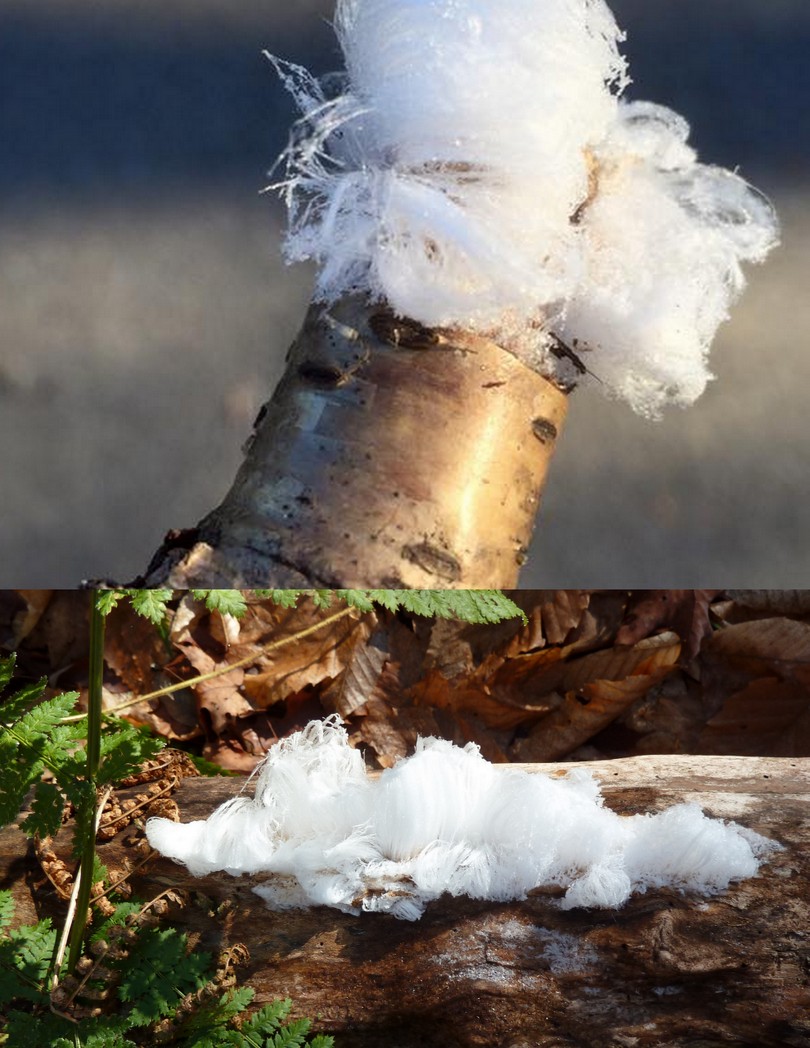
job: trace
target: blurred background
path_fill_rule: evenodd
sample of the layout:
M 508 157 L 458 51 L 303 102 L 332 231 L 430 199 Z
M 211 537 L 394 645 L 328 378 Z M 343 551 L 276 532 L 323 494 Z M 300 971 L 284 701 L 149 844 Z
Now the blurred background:
M 255 413 L 271 392 L 309 299 L 312 270 L 280 261 L 283 209 L 274 195 L 259 195 L 295 114 L 262 49 L 322 72 L 340 65 L 330 25 L 331 0 L 1 0 L 0 25 L 0 585 L 70 588 L 86 577 L 127 580 L 143 569 L 167 528 L 192 525 L 225 495 Z M 712 361 L 717 380 L 695 407 L 651 424 L 593 391 L 576 392 L 549 482 L 523 587 L 810 587 L 810 282 L 810 3 L 798 0 L 613 0 L 634 82 L 628 95 L 669 105 L 689 118 L 702 160 L 738 169 L 776 202 L 784 242 L 764 266 L 749 270 L 750 286 L 714 345 Z

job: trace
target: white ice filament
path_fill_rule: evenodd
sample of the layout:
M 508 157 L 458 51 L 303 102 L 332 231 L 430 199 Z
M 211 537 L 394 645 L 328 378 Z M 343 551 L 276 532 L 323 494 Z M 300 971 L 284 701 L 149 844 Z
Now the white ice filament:
M 345 72 L 317 81 L 299 66 L 272 59 L 303 115 L 291 136 L 282 188 L 289 208 L 288 261 L 311 258 L 320 264 L 315 296 L 328 303 L 358 291 L 387 301 L 396 312 L 433 327 L 459 327 L 491 336 L 535 366 L 550 366 L 550 332 L 573 344 L 608 392 L 627 399 L 637 412 L 655 416 L 666 403 L 691 404 L 710 378 L 705 357 L 714 334 L 743 285 L 740 261 L 760 261 L 777 240 L 777 222 L 770 206 L 734 174 L 697 164 L 685 121 L 662 107 L 618 101 L 629 80 L 619 46 L 623 36 L 604 0 L 337 0 L 335 27 L 345 60 Z
M 554 886 L 565 889 L 562 907 L 619 907 L 635 892 L 666 886 L 710 894 L 757 873 L 760 857 L 776 845 L 749 831 L 705 816 L 696 805 L 681 804 L 655 815 L 623 817 L 604 807 L 597 783 L 587 771 L 575 769 L 563 779 L 488 764 L 472 744 L 461 749 L 442 739 L 419 740 L 415 754 L 373 780 L 335 717 L 311 725 L 273 747 L 260 771 L 255 798 L 239 797 L 220 807 L 208 820 L 181 825 L 162 818 L 147 822 L 147 836 L 153 848 L 185 864 L 196 877 L 217 871 L 274 875 L 254 890 L 274 908 L 323 904 L 348 912 L 381 911 L 409 920 L 419 919 L 427 903 L 446 893 L 500 901 L 524 898 L 533 887 Z

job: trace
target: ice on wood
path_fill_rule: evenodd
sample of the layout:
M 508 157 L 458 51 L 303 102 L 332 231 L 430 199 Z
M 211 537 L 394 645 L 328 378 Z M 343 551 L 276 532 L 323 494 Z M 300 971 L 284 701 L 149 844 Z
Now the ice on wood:
M 301 67 L 273 59 L 303 115 L 292 132 L 282 187 L 289 207 L 288 260 L 315 259 L 319 265 L 316 295 L 327 303 L 358 290 L 387 301 L 395 311 L 430 326 L 459 327 L 489 335 L 536 366 L 547 366 L 551 331 L 573 343 L 609 392 L 627 399 L 638 412 L 655 416 L 666 403 L 691 404 L 710 378 L 705 357 L 714 334 L 743 285 L 740 261 L 760 261 L 777 240 L 777 223 L 771 207 L 736 175 L 697 163 L 684 119 L 659 107 L 618 101 L 629 80 L 619 46 L 623 36 L 604 0 L 337 0 L 335 26 L 345 59 L 345 73 L 317 81 Z
M 705 816 L 697 805 L 681 804 L 657 814 L 622 817 L 604 806 L 598 785 L 588 771 L 574 768 L 564 779 L 489 764 L 472 743 L 462 749 L 442 739 L 419 739 L 415 754 L 375 778 L 368 776 L 360 753 L 350 747 L 347 734 L 335 717 L 316 722 L 273 747 L 259 772 L 254 797 L 239 796 L 216 810 L 207 821 L 177 824 L 165 819 L 150 819 L 145 830 L 152 847 L 185 865 L 196 877 L 212 873 L 269 875 L 255 890 L 274 908 L 328 904 L 346 912 L 381 911 L 409 920 L 420 918 L 427 903 L 446 893 L 499 901 L 524 898 L 535 887 L 557 887 L 565 892 L 559 905 L 569 907 L 619 907 L 634 893 L 667 886 L 709 894 L 726 889 L 731 882 L 756 875 L 761 858 L 775 845 L 749 830 Z

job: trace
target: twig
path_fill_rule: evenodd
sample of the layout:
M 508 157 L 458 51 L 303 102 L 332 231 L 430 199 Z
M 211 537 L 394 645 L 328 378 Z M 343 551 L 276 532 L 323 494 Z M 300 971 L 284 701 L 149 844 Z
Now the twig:
M 148 702 L 161 697 L 211 680 L 256 661 L 261 655 L 298 641 L 315 632 L 346 616 L 356 609 L 350 605 L 340 611 L 313 625 L 297 632 L 293 635 L 276 640 L 260 647 L 250 655 L 205 674 L 200 675 L 134 698 L 106 709 L 103 713 L 105 717 L 122 711 L 144 702 Z M 63 718 L 62 723 L 76 722 L 88 717 L 86 713 Z

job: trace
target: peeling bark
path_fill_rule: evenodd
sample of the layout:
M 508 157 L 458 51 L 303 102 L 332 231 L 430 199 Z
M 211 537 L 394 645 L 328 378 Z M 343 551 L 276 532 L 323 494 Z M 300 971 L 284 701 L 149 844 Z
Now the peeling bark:
M 317 1029 L 336 1034 L 336 1048 L 484 1048 L 661 1048 L 810 1046 L 810 818 L 810 760 L 783 758 L 653 756 L 591 763 L 610 807 L 626 814 L 663 808 L 680 801 L 695 801 L 716 817 L 732 819 L 784 844 L 758 875 L 709 900 L 664 889 L 637 896 L 619 911 L 561 911 L 549 895 L 538 894 L 521 903 L 497 904 L 446 898 L 431 904 L 421 921 L 410 924 L 382 915 L 348 916 L 326 908 L 273 914 L 250 891 L 251 878 L 190 878 L 183 868 L 159 857 L 132 880 L 137 896 L 148 898 L 172 884 L 191 888 L 197 901 L 174 915 L 208 949 L 243 941 L 252 958 L 239 977 L 257 990 L 257 1003 L 289 995 L 298 1014 L 318 1016 Z M 6 829 L 0 837 L 0 861 L 4 886 L 12 885 L 23 919 L 47 902 L 48 891 L 37 890 L 19 830 Z M 215 806 L 242 789 L 241 780 L 185 779 L 176 795 L 184 820 L 206 817 Z M 100 847 L 102 860 L 115 869 L 126 849 L 118 839 Z M 572 765 L 524 766 L 561 775 Z M 224 901 L 226 911 L 215 917 L 212 910 Z
M 288 355 L 286 371 L 270 401 L 261 410 L 241 468 L 225 500 L 193 529 L 169 533 L 138 585 L 180 588 L 219 586 L 418 588 L 514 587 L 527 550 L 548 466 L 567 408 L 567 393 L 490 340 L 459 331 L 429 330 L 360 300 L 347 300 L 330 310 L 313 306 Z

